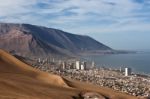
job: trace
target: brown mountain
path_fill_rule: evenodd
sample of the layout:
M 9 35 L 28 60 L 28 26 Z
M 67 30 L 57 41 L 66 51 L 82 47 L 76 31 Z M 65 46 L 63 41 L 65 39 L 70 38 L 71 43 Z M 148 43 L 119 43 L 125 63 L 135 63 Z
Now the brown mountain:
M 22 24 L 4 23 L 0 23 L 0 48 L 5 50 L 10 51 L 13 53 L 21 55 L 34 55 L 39 56 L 49 55 L 67 55 L 69 56 L 77 54 L 81 52 L 87 51 L 102 50 L 110 50 L 112 49 L 99 42 L 88 36 L 81 35 L 77 35 L 65 32 L 60 30 L 33 25 L 27 24 Z

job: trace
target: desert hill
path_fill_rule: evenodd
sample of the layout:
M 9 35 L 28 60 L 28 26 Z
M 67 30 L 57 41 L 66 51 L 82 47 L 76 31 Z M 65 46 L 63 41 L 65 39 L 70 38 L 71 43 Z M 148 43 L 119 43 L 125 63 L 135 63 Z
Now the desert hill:
M 12 56 L 6 52 L 2 50 L 0 50 L 0 99 L 84 99 L 81 97 L 81 93 L 91 92 L 95 92 L 104 98 L 99 98 L 102 99 L 137 99 L 137 98 L 120 93 L 107 88 L 100 87 L 89 84 L 83 83 L 77 81 L 73 81 L 69 79 L 60 77 L 60 76 L 55 75 L 43 72 L 35 69 L 30 66 L 29 66 Z
M 34 55 L 38 56 L 50 55 L 57 55 L 72 56 L 79 53 L 80 52 L 98 50 L 110 50 L 112 49 L 88 36 L 82 35 L 77 35 L 69 33 L 56 29 L 39 26 L 27 24 L 22 24 L 4 23 L 0 23 L 0 42 L 0 48 L 5 50 L 13 52 L 13 53 L 21 55 L 21 56 L 26 55 L 32 56 Z

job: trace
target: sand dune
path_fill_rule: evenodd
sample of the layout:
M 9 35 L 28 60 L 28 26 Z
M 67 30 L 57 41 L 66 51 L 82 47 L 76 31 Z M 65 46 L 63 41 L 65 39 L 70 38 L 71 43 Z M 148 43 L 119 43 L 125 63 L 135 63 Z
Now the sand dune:
M 55 75 L 46 73 L 35 69 L 31 67 L 12 56 L 7 53 L 7 52 L 0 50 L 0 99 L 81 99 L 80 97 L 81 93 L 91 92 L 95 92 L 105 97 L 107 97 L 107 99 L 138 99 L 135 97 L 126 95 L 126 94 L 119 93 L 107 88 L 100 87 L 89 84 L 83 83 L 77 81 L 73 81 L 69 79 L 60 77 L 60 76 Z

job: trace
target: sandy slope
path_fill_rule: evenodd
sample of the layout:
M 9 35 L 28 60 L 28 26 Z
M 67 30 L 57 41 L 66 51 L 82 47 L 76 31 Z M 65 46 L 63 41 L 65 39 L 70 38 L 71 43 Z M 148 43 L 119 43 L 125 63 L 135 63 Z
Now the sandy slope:
M 88 91 L 97 92 L 106 97 L 110 99 L 137 99 L 134 97 L 130 96 L 120 93 L 114 91 L 110 89 L 96 86 L 79 82 L 77 81 L 73 81 L 69 79 L 65 78 L 62 78 L 56 75 L 49 74 L 35 69 L 31 67 L 20 61 L 14 57 L 10 55 L 4 51 L 0 50 L 0 99 L 77 99 L 73 97 L 79 97 L 79 95 L 80 93 Z

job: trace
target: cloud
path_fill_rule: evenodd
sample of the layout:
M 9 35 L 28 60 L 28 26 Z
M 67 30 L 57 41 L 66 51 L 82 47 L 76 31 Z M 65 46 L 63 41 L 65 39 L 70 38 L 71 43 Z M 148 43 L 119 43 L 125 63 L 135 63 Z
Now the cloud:
M 150 2 L 147 0 L 0 0 L 0 21 L 5 22 L 25 23 L 29 23 L 34 24 L 47 26 L 61 29 L 75 33 L 79 33 L 83 34 L 90 33 L 105 33 L 109 32 L 115 33 L 113 32 L 130 31 L 150 31 L 149 27 L 150 25 L 150 18 L 149 20 L 150 14 Z

